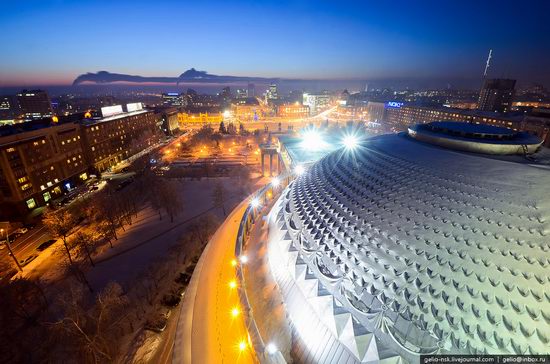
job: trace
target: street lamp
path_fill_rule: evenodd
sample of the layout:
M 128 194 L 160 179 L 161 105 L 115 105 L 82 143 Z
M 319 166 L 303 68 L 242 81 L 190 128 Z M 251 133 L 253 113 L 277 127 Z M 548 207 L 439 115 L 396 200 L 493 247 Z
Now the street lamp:
M 13 259 L 15 263 L 19 270 L 20 271 L 22 271 L 23 270 L 18 261 L 14 253 L 13 252 L 9 243 L 9 234 L 8 229 L 0 228 L 0 233 L 3 235 L 5 235 L 5 244 L 9 251 L 10 255 Z

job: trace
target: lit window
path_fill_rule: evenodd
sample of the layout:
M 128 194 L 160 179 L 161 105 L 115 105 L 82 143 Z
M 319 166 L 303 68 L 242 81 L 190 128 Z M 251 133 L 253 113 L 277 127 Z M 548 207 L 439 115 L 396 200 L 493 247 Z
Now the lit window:
M 34 209 L 36 207 L 36 203 L 34 199 L 35 198 L 30 198 L 32 199 L 26 200 L 27 207 L 30 209 Z
M 49 192 L 47 192 L 43 194 L 44 201 L 47 202 L 51 199 L 51 196 Z

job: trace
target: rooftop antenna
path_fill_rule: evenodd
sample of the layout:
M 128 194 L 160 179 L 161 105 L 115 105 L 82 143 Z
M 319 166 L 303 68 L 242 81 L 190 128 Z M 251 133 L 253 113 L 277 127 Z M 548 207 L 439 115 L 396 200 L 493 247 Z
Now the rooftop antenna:
M 486 64 L 483 76 L 484 80 L 486 78 L 488 69 L 489 69 L 490 63 L 490 61 L 492 57 L 492 49 L 490 49 L 486 63 Z

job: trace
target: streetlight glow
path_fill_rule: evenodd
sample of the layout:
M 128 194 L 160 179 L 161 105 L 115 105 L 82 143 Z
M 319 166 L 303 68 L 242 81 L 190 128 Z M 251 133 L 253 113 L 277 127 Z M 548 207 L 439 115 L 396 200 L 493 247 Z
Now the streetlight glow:
M 234 259 L 232 260 L 231 261 L 231 266 L 235 267 L 237 265 L 237 261 Z
M 246 350 L 247 345 L 245 341 L 244 340 L 240 341 L 240 342 L 238 346 L 240 351 L 242 351 Z
M 237 284 L 235 280 L 233 280 L 229 282 L 229 286 L 232 290 L 233 289 L 237 287 Z
M 248 257 L 245 255 L 241 255 L 239 258 L 239 259 L 242 264 L 246 264 L 248 261 Z
M 240 312 L 238 308 L 236 307 L 234 307 L 231 311 L 231 313 L 232 317 L 236 317 L 238 316 Z

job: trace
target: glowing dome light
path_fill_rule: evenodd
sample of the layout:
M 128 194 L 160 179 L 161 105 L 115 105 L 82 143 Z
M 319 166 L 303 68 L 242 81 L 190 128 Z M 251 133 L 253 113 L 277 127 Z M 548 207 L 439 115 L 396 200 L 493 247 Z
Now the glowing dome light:
M 253 208 L 257 208 L 261 206 L 261 204 L 260 200 L 256 197 L 251 200 L 250 204 Z
M 309 128 L 302 131 L 302 141 L 300 145 L 304 149 L 312 151 L 319 150 L 323 149 L 327 144 L 323 139 L 320 131 L 314 128 Z
M 266 347 L 266 350 L 268 354 L 272 355 L 276 353 L 277 352 L 277 348 L 275 344 L 273 343 L 268 343 Z
M 352 150 L 356 148 L 359 144 L 359 139 L 356 135 L 352 134 L 350 134 L 345 136 L 344 137 L 342 141 L 342 142 L 344 146 L 347 150 Z
M 305 171 L 305 170 L 304 166 L 300 165 L 297 165 L 294 169 L 294 173 L 299 176 L 303 174 Z

